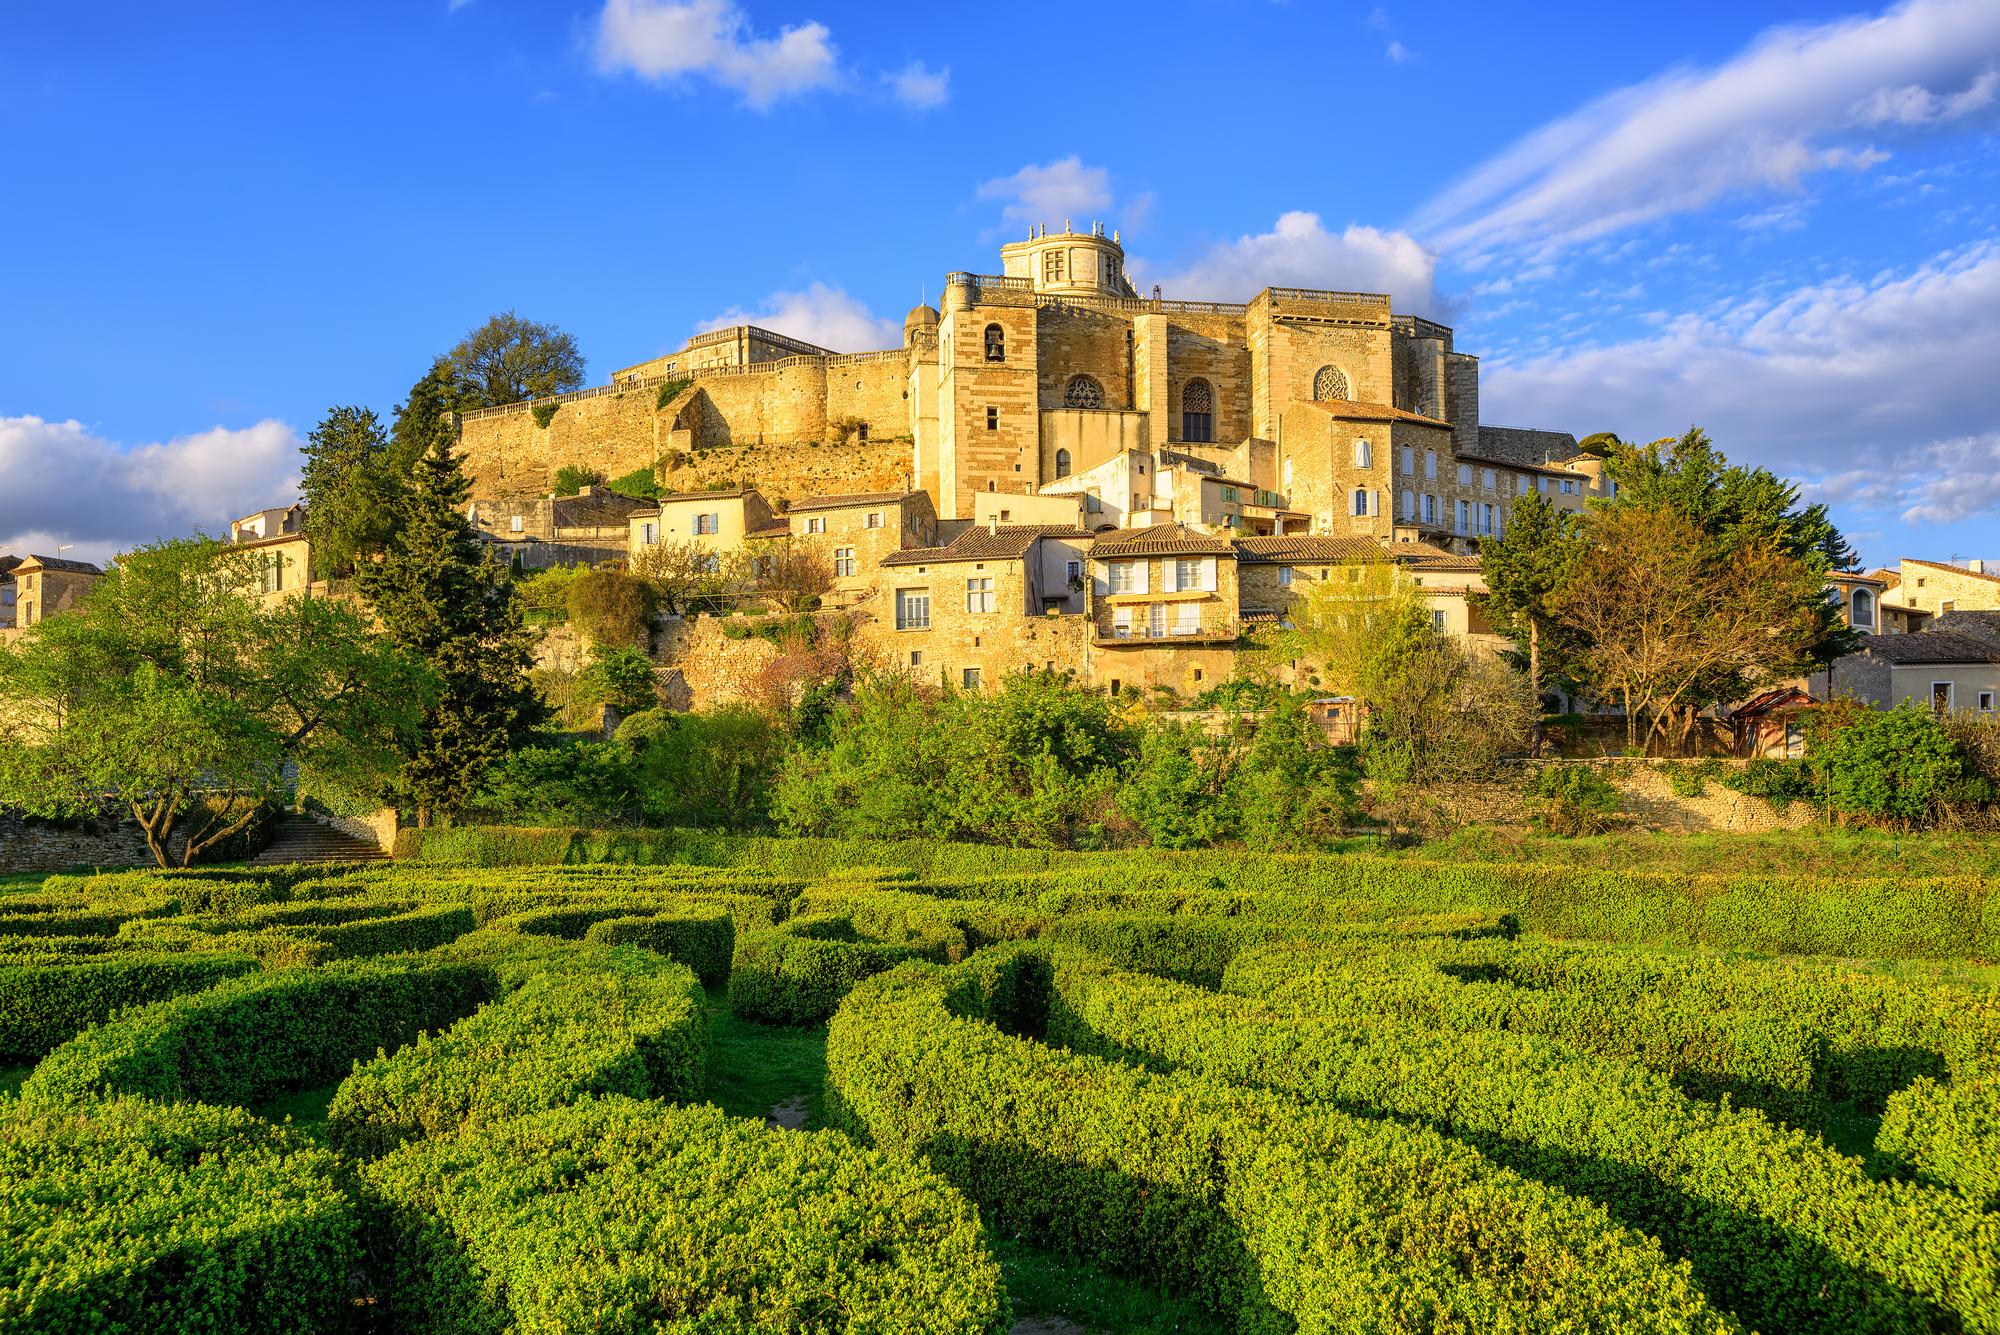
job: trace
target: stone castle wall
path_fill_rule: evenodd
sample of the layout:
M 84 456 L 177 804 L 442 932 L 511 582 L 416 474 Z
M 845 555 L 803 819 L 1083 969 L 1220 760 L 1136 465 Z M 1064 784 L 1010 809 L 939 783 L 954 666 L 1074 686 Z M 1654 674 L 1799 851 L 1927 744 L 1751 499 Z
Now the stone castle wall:
M 596 468 L 614 478 L 692 451 L 710 456 L 693 461 L 671 486 L 698 486 L 712 480 L 752 479 L 768 494 L 805 495 L 899 487 L 909 470 L 909 432 L 905 361 L 900 356 L 875 358 L 791 358 L 746 370 L 731 368 L 696 372 L 694 390 L 659 411 L 657 386 L 651 385 L 563 400 L 546 428 L 537 425 L 529 404 L 466 416 L 459 441 L 477 497 L 501 499 L 549 494 L 555 472 L 570 463 Z M 858 474 L 839 473 L 821 466 L 830 420 L 856 417 L 869 427 L 868 454 L 886 446 L 896 459 L 893 469 L 881 467 L 883 459 L 857 458 Z M 754 468 L 740 455 L 755 450 Z

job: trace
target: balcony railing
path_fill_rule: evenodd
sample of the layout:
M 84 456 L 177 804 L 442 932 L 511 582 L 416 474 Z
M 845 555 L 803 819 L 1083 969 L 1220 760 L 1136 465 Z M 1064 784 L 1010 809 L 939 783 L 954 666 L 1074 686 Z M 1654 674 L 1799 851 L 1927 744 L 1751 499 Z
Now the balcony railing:
M 1149 644 L 1178 643 L 1187 644 L 1233 642 L 1241 635 L 1241 624 L 1235 617 L 1210 617 L 1191 624 L 1170 620 L 1155 623 L 1149 619 L 1120 624 L 1112 617 L 1099 615 L 1095 628 L 1095 639 L 1101 644 Z

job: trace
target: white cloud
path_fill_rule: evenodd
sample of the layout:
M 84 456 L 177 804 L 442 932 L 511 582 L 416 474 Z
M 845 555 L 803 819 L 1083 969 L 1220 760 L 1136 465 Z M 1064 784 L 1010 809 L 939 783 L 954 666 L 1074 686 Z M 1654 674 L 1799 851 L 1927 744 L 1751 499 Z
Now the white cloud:
M 1442 192 L 1419 211 L 1412 228 L 1438 249 L 1474 266 L 1498 249 L 1523 249 L 1542 254 L 1637 224 L 1696 209 L 1741 191 L 1797 189 L 1814 172 L 1863 171 L 1884 160 L 1885 153 L 1855 137 L 1868 129 L 1910 130 L 1963 118 L 1994 102 L 2000 50 L 2000 7 L 1991 0 L 1911 0 L 1876 17 L 1769 30 L 1738 56 L 1714 69 L 1681 68 L 1611 93 L 1530 134 Z
M 1291 211 L 1280 216 L 1270 231 L 1219 243 L 1177 271 L 1155 277 L 1150 266 L 1138 266 L 1149 281 L 1159 281 L 1166 296 L 1183 299 L 1242 301 L 1268 285 L 1386 292 L 1394 298 L 1397 311 L 1428 310 L 1433 300 L 1434 256 L 1406 233 L 1350 224 L 1342 232 L 1329 231 L 1315 212 Z
M 1001 218 L 1017 228 L 1045 223 L 1057 227 L 1065 217 L 1079 224 L 1108 212 L 1113 200 L 1108 169 L 1085 165 L 1077 154 L 1045 164 L 1025 166 L 1009 176 L 988 180 L 978 188 L 977 199 L 1002 203 Z
M 950 70 L 948 66 L 935 71 L 930 70 L 921 61 L 913 61 L 901 71 L 883 76 L 884 81 L 889 84 L 897 100 L 913 108 L 929 109 L 944 105 L 949 99 Z
M 654 81 L 670 81 L 699 74 L 741 94 L 748 105 L 761 110 L 783 98 L 839 83 L 838 55 L 826 25 L 811 21 L 783 28 L 777 37 L 755 37 L 748 16 L 730 0 L 607 0 L 599 20 L 597 47 L 598 66 L 607 71 L 629 70 Z
M 893 320 L 877 317 L 867 307 L 842 289 L 816 282 L 804 290 L 775 292 L 756 309 L 733 308 L 701 324 L 702 331 L 742 324 L 755 324 L 838 352 L 882 350 L 902 345 L 902 326 Z
M 2000 394 L 1991 351 L 2000 341 L 2000 243 L 1990 241 L 1939 254 L 1909 272 L 1837 279 L 1699 314 L 1678 314 L 1644 339 L 1486 363 L 1482 387 L 1482 419 L 1587 432 L 1607 429 L 1640 441 L 1704 426 L 1728 456 L 1806 478 L 1823 497 L 1898 515 L 1906 522 L 1953 522 L 2000 509 Z
M 76 544 L 79 558 L 101 560 L 124 548 L 163 537 L 187 535 L 197 528 L 224 533 L 229 519 L 269 506 L 287 504 L 297 497 L 300 438 L 288 424 L 268 419 L 241 430 L 218 428 L 161 442 L 124 447 L 95 435 L 77 420 L 54 422 L 34 416 L 0 417 L 0 474 L 9 480 L 0 491 L 0 552 L 32 550 L 50 556 L 56 543 Z
M 1403 63 L 1411 58 L 1411 52 L 1398 40 L 1391 40 L 1385 49 L 1385 56 L 1393 63 Z

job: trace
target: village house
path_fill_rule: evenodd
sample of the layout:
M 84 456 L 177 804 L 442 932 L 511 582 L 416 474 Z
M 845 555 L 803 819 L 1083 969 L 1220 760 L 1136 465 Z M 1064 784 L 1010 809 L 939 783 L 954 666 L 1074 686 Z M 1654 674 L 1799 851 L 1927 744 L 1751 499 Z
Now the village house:
M 94 564 L 57 557 L 30 555 L 16 559 L 3 575 L 10 582 L 13 595 L 11 628 L 20 631 L 33 627 L 42 621 L 70 610 L 103 576 L 103 571 Z
M 572 495 L 474 500 L 468 505 L 467 518 L 480 539 L 498 558 L 531 570 L 566 564 L 589 565 L 626 558 L 631 543 L 630 518 L 634 512 L 646 508 L 651 503 L 615 492 L 601 485 L 587 485 Z
M 1914 633 L 1868 636 L 1857 652 L 1844 657 L 1811 679 L 1812 693 L 1821 700 L 1848 696 L 1879 709 L 1891 709 L 1909 701 L 1941 713 L 1957 711 L 1993 712 L 2000 701 L 2000 645 L 1936 624 Z M 1993 633 L 1974 625 L 1975 632 Z
M 231 521 L 231 543 L 254 554 L 256 569 L 255 593 L 266 606 L 309 591 L 316 579 L 309 540 L 305 532 L 304 505 L 296 504 L 288 507 L 268 509 Z

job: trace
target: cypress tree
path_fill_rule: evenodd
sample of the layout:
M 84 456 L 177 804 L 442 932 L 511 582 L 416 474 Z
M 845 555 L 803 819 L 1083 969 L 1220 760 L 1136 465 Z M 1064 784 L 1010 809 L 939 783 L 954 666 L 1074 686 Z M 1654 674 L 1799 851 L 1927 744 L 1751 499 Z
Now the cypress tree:
M 448 433 L 434 432 L 428 449 L 414 462 L 408 487 L 399 500 L 396 529 L 381 559 L 361 569 L 360 587 L 390 641 L 428 662 L 437 680 L 437 693 L 425 712 L 415 748 L 402 765 L 400 788 L 422 827 L 455 819 L 476 791 L 487 768 L 542 719 L 544 711 L 528 680 L 535 634 L 525 627 L 514 588 L 505 571 L 487 562 L 464 512 L 471 492 Z

